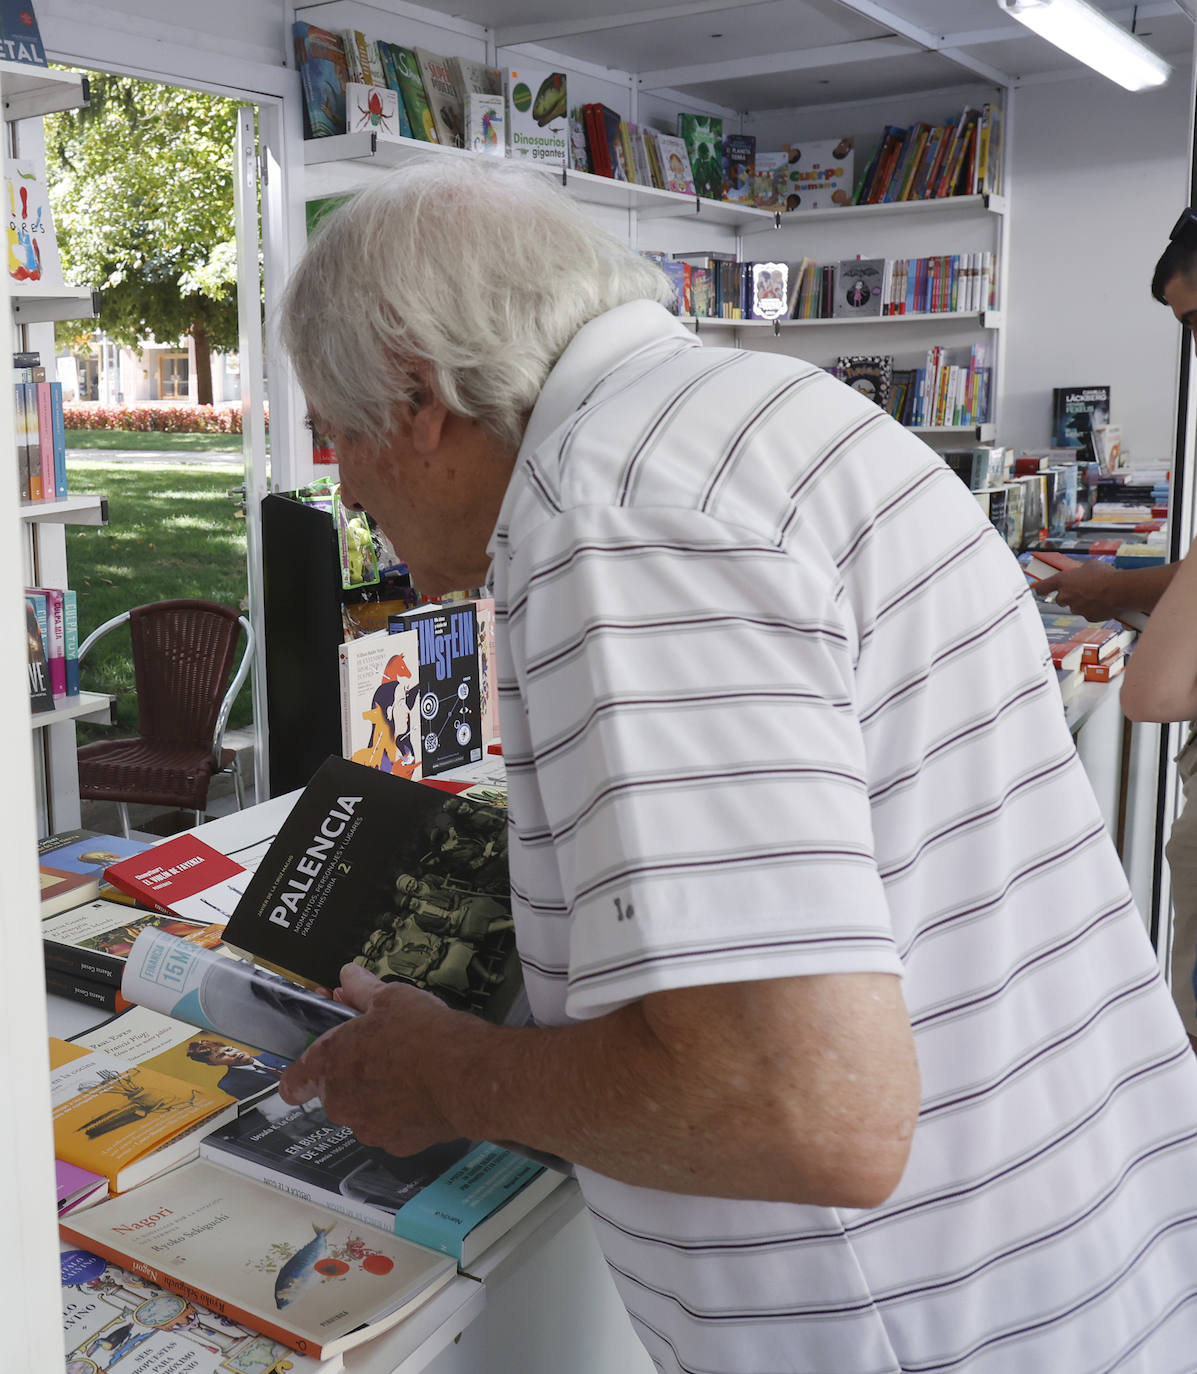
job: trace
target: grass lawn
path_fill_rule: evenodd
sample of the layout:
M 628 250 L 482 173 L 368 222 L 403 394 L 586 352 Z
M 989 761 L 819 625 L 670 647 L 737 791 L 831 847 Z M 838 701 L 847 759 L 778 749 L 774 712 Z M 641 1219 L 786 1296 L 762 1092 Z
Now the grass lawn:
M 65 441 L 68 450 L 91 450 L 120 449 L 141 451 L 152 450 L 175 452 L 180 454 L 218 452 L 241 453 L 242 441 L 240 434 L 181 433 L 99 430 L 66 430 Z
M 196 460 L 177 463 L 105 462 L 99 453 L 95 460 L 72 458 L 69 472 L 72 493 L 104 493 L 109 498 L 109 524 L 105 527 L 67 526 L 66 531 L 69 581 L 78 594 L 80 643 L 98 624 L 136 605 L 178 597 L 200 597 L 243 610 L 247 591 L 245 526 L 227 492 L 241 480 L 238 468 Z M 127 631 L 118 630 L 105 637 L 88 655 L 82 675 L 84 689 L 117 694 L 116 726 L 78 725 L 80 743 L 110 735 L 127 735 L 137 732 L 132 663 Z M 252 714 L 248 681 L 234 706 L 230 720 L 232 727 L 248 725 Z M 189 439 L 238 438 L 234 436 L 170 435 L 132 436 L 121 434 L 121 438 Z

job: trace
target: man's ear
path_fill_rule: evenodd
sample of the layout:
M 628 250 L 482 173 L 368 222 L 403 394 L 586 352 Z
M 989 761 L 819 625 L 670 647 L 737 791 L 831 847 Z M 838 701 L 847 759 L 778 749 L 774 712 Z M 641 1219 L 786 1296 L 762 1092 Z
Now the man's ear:
M 432 454 L 440 445 L 445 424 L 449 414 L 446 406 L 430 386 L 424 393 L 411 421 L 411 440 L 414 450 L 421 454 Z

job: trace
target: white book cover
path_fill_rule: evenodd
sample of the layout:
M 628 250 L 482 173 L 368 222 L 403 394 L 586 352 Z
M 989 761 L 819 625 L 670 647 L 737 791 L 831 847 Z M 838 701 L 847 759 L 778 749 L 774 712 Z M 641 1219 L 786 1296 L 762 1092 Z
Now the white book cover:
M 346 118 L 347 132 L 372 132 L 381 138 L 396 140 L 402 137 L 398 106 L 399 97 L 397 92 L 387 87 L 351 82 L 346 85 Z
M 470 93 L 464 99 L 466 147 L 477 153 L 502 157 L 506 155 L 506 131 L 505 102 L 501 94 Z
M 31 159 L 11 158 L 5 163 L 5 193 L 8 201 L 7 258 L 9 278 L 16 283 L 41 282 L 61 284 L 62 276 L 53 218 L 43 169 Z
M 384 630 L 343 642 L 338 648 L 341 693 L 342 753 L 345 758 L 375 769 L 415 779 L 421 778 L 421 732 L 419 726 L 419 640 L 415 628 L 394 634 Z
M 510 72 L 508 110 L 510 151 L 512 156 L 555 165 L 569 165 L 570 142 L 566 74 L 545 68 L 521 65 Z

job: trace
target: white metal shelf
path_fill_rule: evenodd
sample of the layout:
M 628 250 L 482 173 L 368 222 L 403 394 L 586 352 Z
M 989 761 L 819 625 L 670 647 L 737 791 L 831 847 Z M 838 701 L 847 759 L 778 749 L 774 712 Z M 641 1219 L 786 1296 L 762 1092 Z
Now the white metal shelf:
M 101 526 L 108 524 L 108 508 L 107 497 L 103 495 L 79 495 L 59 500 L 49 499 L 24 502 L 19 506 L 19 517 L 26 523 L 42 522 L 64 524 Z
M 95 719 L 105 722 L 110 721 L 112 698 L 106 694 L 82 692 L 75 696 L 61 698 L 56 701 L 53 709 L 32 714 L 30 718 L 32 727 L 36 729 L 59 724 L 67 721 L 83 719 Z
M 0 80 L 3 90 L 3 115 L 5 120 L 27 119 L 83 107 L 89 104 L 89 79 L 80 73 L 60 71 L 2 59 L 0 63 Z
M 824 220 L 866 222 L 881 218 L 924 216 L 975 215 L 979 214 L 1004 215 L 1007 209 L 1006 197 L 990 194 L 978 194 L 866 205 L 833 206 L 786 212 L 756 211 L 773 217 L 770 225 L 747 225 L 742 232 L 747 234 L 763 232 L 768 228 L 798 229 Z
M 81 287 L 57 283 L 40 281 L 34 282 L 13 283 L 11 299 L 12 315 L 17 325 L 76 319 L 95 318 L 99 313 L 99 292 L 90 287 Z
M 964 322 L 987 329 L 1000 329 L 1003 324 L 1002 312 L 994 311 L 914 312 L 906 315 L 805 319 L 784 318 L 776 321 L 756 319 L 731 319 L 715 316 L 698 316 L 688 315 L 679 317 L 683 323 L 692 324 L 698 329 L 709 326 L 738 329 L 782 329 L 820 327 L 853 327 L 862 325 L 889 326 L 950 322 Z

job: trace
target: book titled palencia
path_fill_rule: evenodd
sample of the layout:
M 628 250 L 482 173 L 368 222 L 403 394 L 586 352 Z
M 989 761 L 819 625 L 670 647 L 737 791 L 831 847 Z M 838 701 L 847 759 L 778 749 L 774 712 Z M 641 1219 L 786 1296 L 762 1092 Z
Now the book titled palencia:
M 507 814 L 501 809 L 331 756 L 322 764 L 291 810 L 256 870 L 225 931 L 226 942 L 270 968 L 308 985 L 335 987 L 344 964 L 357 961 L 385 980 L 408 982 L 438 994 L 445 1002 L 498 1022 L 527 1020 L 527 1006 L 514 939 L 507 860 Z
M 64 1240 L 134 1272 L 167 1290 L 318 1360 L 334 1356 L 394 1326 L 454 1278 L 457 1268 L 450 1257 L 361 1225 L 340 1214 L 267 1188 L 231 1171 L 198 1159 L 134 1190 L 59 1221 Z
M 152 910 L 210 923 L 227 920 L 245 887 L 247 875 L 243 867 L 189 831 L 159 843 L 143 853 L 120 861 L 105 870 L 105 880 Z
M 144 1275 L 122 1267 L 64 1240 L 59 1244 L 63 1331 L 67 1374 L 90 1374 L 102 1368 L 134 1374 L 294 1374 L 339 1374 L 344 1361 L 338 1356 L 324 1363 L 308 1358 L 241 1323 L 200 1306 L 193 1297 L 167 1291 Z

